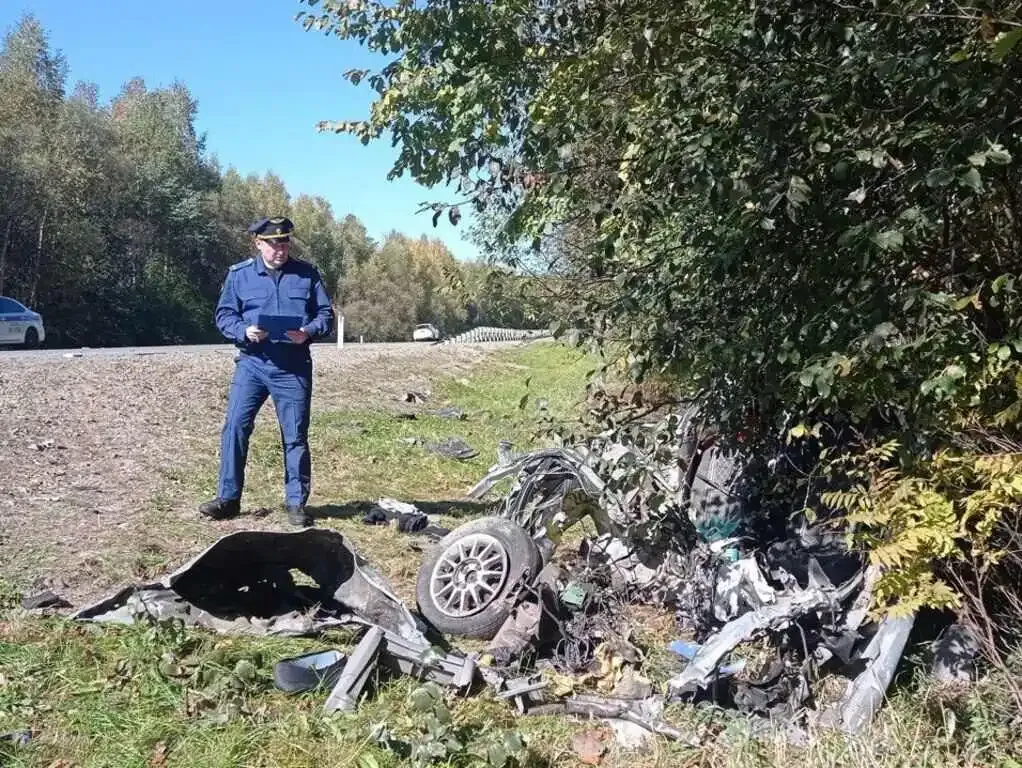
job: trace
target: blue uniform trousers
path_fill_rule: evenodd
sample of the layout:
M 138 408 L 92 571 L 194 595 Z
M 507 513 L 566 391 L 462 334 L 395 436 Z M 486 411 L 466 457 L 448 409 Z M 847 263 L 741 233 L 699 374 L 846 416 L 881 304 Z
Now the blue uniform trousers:
M 312 381 L 312 361 L 284 369 L 268 360 L 243 354 L 238 357 L 232 382 L 226 416 L 221 438 L 221 456 L 218 497 L 224 499 L 240 499 L 243 490 L 245 468 L 250 438 L 257 413 L 268 397 L 272 398 L 279 423 L 285 464 L 285 503 L 290 506 L 305 505 L 310 492 L 311 464 L 308 442 Z

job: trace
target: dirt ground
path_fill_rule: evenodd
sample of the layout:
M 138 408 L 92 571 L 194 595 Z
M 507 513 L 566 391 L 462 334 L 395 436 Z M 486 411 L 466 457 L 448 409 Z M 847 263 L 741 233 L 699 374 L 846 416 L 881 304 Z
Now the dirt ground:
M 196 514 L 194 500 L 175 493 L 174 477 L 205 457 L 215 465 L 233 362 L 232 354 L 213 350 L 112 358 L 0 359 L 0 577 L 23 589 L 50 587 L 79 607 L 111 587 L 165 572 L 162 565 L 230 530 L 205 521 Z M 325 345 L 314 347 L 314 410 L 335 408 L 384 409 L 397 408 L 404 392 L 426 388 L 430 379 L 467 372 L 488 355 L 494 346 L 351 345 L 342 350 Z M 148 532 L 155 524 L 181 532 L 169 552 L 165 536 L 156 547 Z M 280 520 L 269 518 L 260 526 L 248 517 L 239 526 L 281 529 Z M 271 402 L 259 414 L 259 421 L 275 419 Z

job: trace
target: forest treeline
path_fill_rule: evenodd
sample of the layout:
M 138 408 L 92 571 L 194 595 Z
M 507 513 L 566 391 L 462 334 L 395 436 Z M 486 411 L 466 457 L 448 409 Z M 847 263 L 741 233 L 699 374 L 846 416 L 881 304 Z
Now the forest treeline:
M 439 239 L 411 238 L 394 231 L 377 242 L 355 216 L 336 212 L 325 198 L 288 189 L 275 173 L 244 176 L 232 168 L 222 169 L 195 130 L 197 103 L 184 84 L 149 89 L 141 78 L 129 79 L 111 101 L 101 104 L 94 84 L 69 85 L 67 61 L 50 47 L 44 27 L 28 15 L 7 34 L 0 49 L 0 294 L 19 300 L 44 316 L 49 346 L 157 344 L 219 341 L 211 316 L 227 267 L 251 253 L 245 227 L 262 215 L 289 215 L 296 224 L 295 253 L 320 268 L 339 312 L 345 313 L 345 336 L 373 341 L 409 340 L 415 323 L 432 322 L 449 334 L 477 324 L 526 325 L 542 321 L 540 305 L 527 299 L 530 283 L 508 271 L 456 260 Z

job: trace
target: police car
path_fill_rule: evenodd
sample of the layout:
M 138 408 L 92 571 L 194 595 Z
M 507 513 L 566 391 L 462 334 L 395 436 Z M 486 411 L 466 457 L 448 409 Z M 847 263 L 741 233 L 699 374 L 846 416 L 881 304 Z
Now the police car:
M 8 344 L 25 346 L 31 348 L 39 346 L 45 339 L 45 331 L 42 315 L 31 311 L 19 302 L 11 298 L 0 296 L 0 345 Z

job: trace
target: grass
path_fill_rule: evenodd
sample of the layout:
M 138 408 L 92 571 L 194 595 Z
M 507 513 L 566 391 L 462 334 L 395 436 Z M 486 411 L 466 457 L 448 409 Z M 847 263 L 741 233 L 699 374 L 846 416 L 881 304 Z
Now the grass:
M 159 768 L 166 766 L 385 766 L 407 764 L 370 741 L 372 726 L 383 723 L 402 731 L 418 723 L 406 714 L 413 681 L 387 679 L 353 714 L 323 715 L 324 691 L 288 696 L 273 688 L 272 666 L 280 658 L 327 647 L 351 650 L 352 636 L 342 632 L 313 640 L 224 637 L 170 625 L 94 626 L 26 615 L 15 607 L 16 589 L 0 580 L 0 732 L 31 727 L 34 736 L 26 748 L 0 740 L 0 766 Z M 420 502 L 448 526 L 479 510 L 455 503 L 493 462 L 497 441 L 510 438 L 520 450 L 536 444 L 537 398 L 545 399 L 550 417 L 569 420 L 582 394 L 589 360 L 554 344 L 537 344 L 496 356 L 468 379 L 437 378 L 427 403 L 412 407 L 396 403 L 393 412 L 339 411 L 316 413 L 312 426 L 315 489 L 312 503 L 323 516 L 317 523 L 345 531 L 407 598 L 421 557 L 416 538 L 358 522 L 359 503 L 385 496 Z M 912 681 L 900 686 L 867 735 L 850 739 L 824 733 L 806 749 L 743 737 L 743 721 L 719 709 L 673 705 L 667 714 L 678 726 L 699 734 L 706 745 L 696 750 L 659 740 L 635 754 L 611 750 L 604 765 L 653 766 L 919 766 L 977 765 L 1022 768 L 1017 728 L 1012 731 L 996 678 L 987 680 L 966 694 L 949 695 Z M 580 731 L 599 726 L 556 717 L 517 718 L 512 707 L 485 694 L 452 703 L 453 722 L 466 733 L 467 749 L 481 751 L 507 728 L 524 734 L 534 766 L 578 766 L 570 741 Z M 246 506 L 277 505 L 282 483 L 278 437 L 272 418 L 261 421 L 252 443 Z M 679 665 L 662 647 L 673 631 L 670 619 L 647 609 L 634 610 L 638 642 L 649 645 L 647 672 L 660 682 Z M 481 452 L 469 463 L 440 458 L 404 441 L 412 436 L 432 440 L 461 435 Z M 210 492 L 214 479 L 207 459 L 178 471 L 178 482 L 195 500 Z M 160 549 L 140 546 L 131 567 L 137 576 L 162 574 Z M 153 526 L 170 526 L 173 503 L 161 496 L 148 513 Z M 465 409 L 466 421 L 444 420 L 424 413 L 447 404 Z M 467 751 L 445 765 L 473 765 L 481 762 Z M 414 422 L 395 418 L 405 407 L 418 413 Z
M 460 497 L 496 460 L 496 447 L 501 439 L 511 439 L 519 450 L 532 444 L 538 420 L 537 401 L 544 401 L 550 418 L 567 419 L 574 413 L 583 393 L 585 374 L 592 366 L 589 358 L 553 344 L 535 344 L 494 358 L 476 374 L 458 379 L 444 378 L 437 381 L 425 404 L 413 405 L 395 404 L 391 413 L 353 409 L 314 413 L 310 427 L 310 445 L 313 463 L 313 489 L 310 507 L 321 507 L 387 496 L 405 499 L 440 500 Z M 246 477 L 245 506 L 275 506 L 282 504 L 283 461 L 278 428 L 271 415 L 260 420 L 252 437 Z M 416 438 L 429 442 L 460 436 L 480 452 L 470 461 L 457 461 L 438 456 L 409 441 Z M 203 498 L 215 492 L 215 466 L 206 461 L 196 488 L 195 498 Z M 455 406 L 466 412 L 466 420 L 445 419 L 429 413 L 445 406 Z M 415 420 L 400 418 L 399 414 L 415 414 Z
M 536 435 L 541 422 L 570 420 L 578 411 L 588 374 L 594 366 L 592 358 L 557 344 L 537 343 L 493 356 L 470 375 L 455 377 L 439 375 L 423 404 L 394 403 L 390 411 L 344 410 L 315 411 L 309 428 L 313 486 L 309 506 L 318 526 L 334 528 L 349 536 L 364 555 L 375 562 L 403 598 L 409 599 L 421 553 L 416 550 L 419 542 L 389 528 L 366 527 L 359 521 L 370 504 L 385 496 L 419 504 L 435 524 L 453 528 L 467 516 L 481 514 L 480 505 L 463 501 L 466 493 L 496 461 L 497 444 L 506 438 L 520 451 L 543 443 Z M 281 510 L 283 502 L 283 460 L 279 431 L 269 406 L 260 417 L 250 443 L 243 508 Z M 207 458 L 178 473 L 184 484 L 184 492 L 195 503 L 216 494 L 216 462 Z M 480 453 L 469 461 L 452 460 L 427 451 L 425 445 L 452 437 L 461 437 Z M 430 414 L 448 405 L 465 411 L 466 418 L 459 421 Z M 414 420 L 401 417 L 414 413 Z

